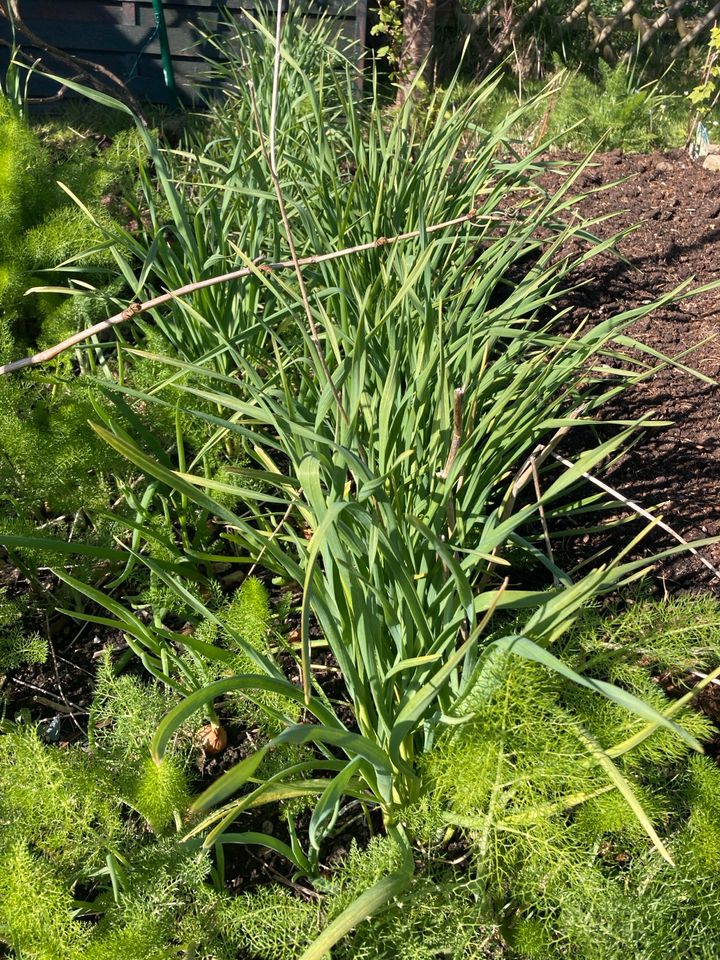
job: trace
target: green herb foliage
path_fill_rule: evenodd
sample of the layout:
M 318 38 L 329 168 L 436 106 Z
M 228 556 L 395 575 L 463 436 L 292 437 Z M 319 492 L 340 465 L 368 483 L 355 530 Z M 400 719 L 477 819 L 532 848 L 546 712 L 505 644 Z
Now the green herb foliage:
M 0 672 L 14 669 L 24 664 L 44 663 L 48 655 L 48 643 L 37 630 L 30 630 L 24 625 L 25 604 L 19 601 L 9 599 L 5 590 L 0 590 Z
M 643 726 L 617 707 L 598 710 L 598 699 L 539 666 L 508 655 L 495 663 L 492 684 L 485 676 L 466 701 L 466 722 L 447 730 L 420 763 L 421 796 L 406 815 L 416 843 L 417 876 L 383 913 L 349 933 L 332 952 L 339 960 L 390 959 L 399 955 L 414 959 L 491 960 L 499 957 L 613 959 L 631 955 L 654 960 L 666 956 L 667 942 L 682 935 L 684 958 L 706 958 L 717 931 L 720 772 L 709 758 L 689 755 L 661 731 L 617 761 L 672 851 L 674 866 L 664 863 L 627 809 L 626 800 L 584 746 L 586 733 L 609 745 Z M 361 848 L 356 842 L 326 869 L 316 896 L 306 900 L 286 886 L 263 886 L 232 896 L 213 881 L 212 859 L 172 828 L 148 834 L 131 786 L 143 778 L 142 746 L 168 702 L 159 686 L 116 674 L 107 660 L 100 667 L 92 749 L 47 746 L 33 729 L 17 729 L 0 737 L 0 939 L 20 958 L 59 960 L 190 956 L 221 960 L 247 955 L 255 960 L 297 960 L 316 937 L 373 886 L 402 867 L 402 853 L 392 838 L 377 836 Z M 683 670 L 687 654 L 678 644 L 676 626 L 691 620 L 709 640 L 718 614 L 717 602 L 684 599 L 678 602 L 639 602 L 609 618 L 587 612 L 565 641 L 565 661 L 577 667 L 592 656 L 596 677 L 613 678 L 621 668 L 628 684 L 645 690 L 653 674 L 646 653 L 657 648 L 669 669 Z M 677 719 L 704 741 L 715 729 L 703 714 L 687 709 Z M 720 652 L 711 644 L 691 656 L 704 671 L 717 667 Z M 189 740 L 186 731 L 173 752 L 177 771 L 182 767 Z
M 627 152 L 648 152 L 657 148 L 682 145 L 686 136 L 687 114 L 679 97 L 663 91 L 663 80 L 643 80 L 640 68 L 621 63 L 612 68 L 601 60 L 598 65 L 598 76 L 594 79 L 579 73 L 561 78 L 549 120 L 548 134 L 557 136 L 566 149 L 589 150 L 601 144 L 603 149 L 621 149 Z
M 97 146 L 100 136 L 49 124 L 32 127 L 4 99 L 0 103 L 0 364 L 54 344 L 81 328 L 106 317 L 123 285 L 108 273 L 109 260 L 100 224 L 113 223 L 117 194 L 131 177 L 134 133 L 111 125 L 113 140 L 104 151 Z M 50 383 L 44 373 L 0 378 L 0 528 L 11 535 L 30 534 L 42 526 L 46 536 L 106 544 L 112 537 L 112 525 L 95 519 L 117 493 L 111 474 L 119 471 L 119 462 L 89 435 L 84 425 L 93 414 L 96 393 L 84 379 L 72 376 L 77 355 L 67 354 L 56 363 Z M 50 562 L 47 551 L 12 553 L 31 581 L 35 568 Z M 57 183 L 62 183 L 96 213 L 96 226 Z M 95 356 L 83 353 L 80 358 L 81 369 L 92 370 Z M 56 292 L 70 279 L 69 296 Z

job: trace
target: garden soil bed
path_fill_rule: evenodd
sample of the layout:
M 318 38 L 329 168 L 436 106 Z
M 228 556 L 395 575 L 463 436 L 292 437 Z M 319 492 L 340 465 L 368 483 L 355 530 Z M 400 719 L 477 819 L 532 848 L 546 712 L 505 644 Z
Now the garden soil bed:
M 692 278 L 692 288 L 720 280 L 720 173 L 707 171 L 680 151 L 652 155 L 624 155 L 619 151 L 598 156 L 582 175 L 578 189 L 594 191 L 579 206 L 583 217 L 591 218 L 618 211 L 619 215 L 593 227 L 594 234 L 606 238 L 626 227 L 636 228 L 617 245 L 627 262 L 610 253 L 591 260 L 582 267 L 578 279 L 589 281 L 564 298 L 574 324 L 587 318 L 591 322 L 647 304 Z M 688 540 L 720 536 L 720 385 L 710 385 L 671 367 L 627 394 L 612 414 L 622 416 L 644 416 L 673 421 L 672 426 L 647 433 L 624 459 L 603 475 L 603 480 L 646 508 L 658 507 L 666 522 Z M 720 288 L 658 308 L 634 324 L 628 333 L 671 358 L 706 340 L 685 362 L 720 382 Z M 668 593 L 699 589 L 720 592 L 720 580 L 695 557 L 687 552 L 658 564 L 653 573 L 655 586 Z M 674 542 L 654 532 L 643 544 L 646 554 Z M 720 543 L 700 548 L 703 555 L 720 569 Z M 598 537 L 585 544 L 590 554 L 603 543 Z

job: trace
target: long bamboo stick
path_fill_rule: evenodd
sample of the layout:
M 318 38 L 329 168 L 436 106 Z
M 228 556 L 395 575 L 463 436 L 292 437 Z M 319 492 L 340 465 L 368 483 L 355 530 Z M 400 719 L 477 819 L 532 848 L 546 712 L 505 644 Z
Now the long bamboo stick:
M 580 2 L 565 16 L 561 22 L 562 26 L 570 26 L 586 12 L 590 4 L 590 0 L 580 0 Z
M 598 49 L 601 44 L 607 39 L 628 16 L 632 15 L 639 4 L 640 0 L 627 0 L 616 16 L 612 18 L 610 22 L 606 24 L 596 38 L 593 46 L 593 50 Z

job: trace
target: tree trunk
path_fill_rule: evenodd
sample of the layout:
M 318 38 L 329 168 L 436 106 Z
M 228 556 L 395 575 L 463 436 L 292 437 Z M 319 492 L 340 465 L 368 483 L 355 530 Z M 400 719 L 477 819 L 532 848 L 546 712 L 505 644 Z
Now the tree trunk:
M 433 47 L 435 32 L 436 10 L 436 0 L 405 0 L 403 18 L 403 44 L 400 65 L 400 83 L 398 91 L 398 101 L 403 103 L 411 90 L 420 91 L 424 85 L 428 87 L 432 85 L 433 69 Z

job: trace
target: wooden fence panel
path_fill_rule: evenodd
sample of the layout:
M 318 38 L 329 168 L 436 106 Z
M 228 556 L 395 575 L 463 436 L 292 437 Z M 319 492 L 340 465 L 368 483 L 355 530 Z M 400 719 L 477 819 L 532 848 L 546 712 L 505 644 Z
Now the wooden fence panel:
M 592 0 L 567 0 L 565 12 L 545 0 L 532 0 L 521 4 L 513 0 L 487 0 L 477 13 L 461 14 L 460 21 L 464 29 L 475 37 L 485 71 L 490 71 L 513 51 L 512 63 L 522 72 L 540 72 L 551 64 L 553 54 L 572 38 L 587 59 L 599 55 L 612 64 L 622 59 L 627 61 L 639 51 L 644 58 L 650 52 L 666 67 L 672 59 L 683 55 L 692 45 L 706 43 L 710 28 L 720 19 L 720 0 L 703 7 L 689 0 L 667 0 L 655 6 L 652 16 L 641 16 L 641 0 L 618 0 L 612 15 L 607 15 L 607 4 Z
M 21 0 L 19 6 L 24 23 L 40 38 L 67 53 L 79 56 L 108 68 L 124 81 L 137 97 L 167 103 L 170 99 L 163 75 L 160 44 L 156 34 L 155 14 L 151 0 Z M 256 0 L 164 0 L 163 7 L 178 88 L 187 94 L 190 90 L 193 76 L 203 71 L 203 49 L 200 31 L 204 28 L 216 28 L 227 16 L 240 17 L 245 11 L 268 10 L 268 5 Z M 325 12 L 333 16 L 332 34 L 344 40 L 365 42 L 366 0 L 320 0 L 303 8 L 311 19 Z M 32 79 L 31 94 L 43 97 L 53 90 L 47 80 L 37 76 Z M 10 30 L 7 19 L 0 17 L 0 41 L 10 42 Z M 40 55 L 40 51 L 28 45 L 30 55 Z M 0 52 L 0 69 L 4 69 L 2 54 L 6 46 Z

